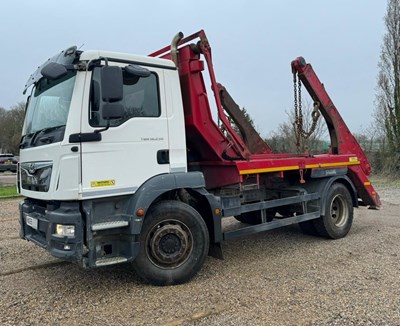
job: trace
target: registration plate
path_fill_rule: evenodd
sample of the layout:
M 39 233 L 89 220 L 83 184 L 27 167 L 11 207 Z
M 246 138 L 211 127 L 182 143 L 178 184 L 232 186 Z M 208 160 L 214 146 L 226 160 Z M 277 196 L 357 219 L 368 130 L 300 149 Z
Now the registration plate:
M 11 162 L 6 162 L 3 164 L 11 165 L 13 163 Z
M 34 218 L 30 216 L 26 216 L 26 224 L 31 227 L 37 230 L 38 228 L 38 219 Z

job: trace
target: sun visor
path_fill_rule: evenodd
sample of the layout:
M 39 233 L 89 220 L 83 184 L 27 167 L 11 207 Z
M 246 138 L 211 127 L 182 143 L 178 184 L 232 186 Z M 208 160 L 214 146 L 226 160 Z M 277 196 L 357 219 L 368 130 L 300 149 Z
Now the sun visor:
M 40 79 L 43 77 L 41 73 L 42 68 L 44 67 L 51 62 L 60 64 L 67 65 L 73 64 L 78 55 L 82 52 L 80 51 L 78 52 L 76 46 L 72 46 L 62 51 L 51 58 L 47 60 L 47 61 L 37 68 L 35 72 L 31 75 L 25 85 L 23 93 L 24 95 L 30 86 L 34 84 Z

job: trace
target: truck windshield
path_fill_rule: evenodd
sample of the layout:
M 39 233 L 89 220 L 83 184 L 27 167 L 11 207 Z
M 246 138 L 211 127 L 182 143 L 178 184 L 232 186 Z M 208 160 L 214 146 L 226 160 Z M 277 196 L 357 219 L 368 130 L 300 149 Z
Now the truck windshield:
M 49 80 L 45 78 L 40 79 L 34 88 L 27 109 L 23 134 L 26 135 L 32 134 L 44 129 L 52 128 L 66 125 L 70 106 L 71 99 L 75 81 L 76 71 L 69 71 L 65 77 L 55 80 Z

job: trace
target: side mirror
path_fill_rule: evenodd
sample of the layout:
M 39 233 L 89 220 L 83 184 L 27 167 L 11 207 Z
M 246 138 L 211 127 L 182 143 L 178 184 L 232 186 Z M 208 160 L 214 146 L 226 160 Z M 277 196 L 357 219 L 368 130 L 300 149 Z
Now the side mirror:
M 126 73 L 127 73 L 130 75 L 136 76 L 139 77 L 149 77 L 151 74 L 151 72 L 147 69 L 138 65 L 136 65 L 130 64 L 124 68 Z
M 101 92 L 103 101 L 108 103 L 115 102 L 119 101 L 123 99 L 123 79 L 122 68 L 115 66 L 109 66 L 107 65 L 101 68 Z
M 110 126 L 110 121 L 122 118 L 124 114 L 124 108 L 122 104 L 118 103 L 104 103 L 102 107 L 102 118 L 107 121 L 107 124 L 105 128 L 95 130 L 94 133 L 99 133 L 108 130 Z
M 103 119 L 108 120 L 113 120 L 122 118 L 124 113 L 124 110 L 122 105 L 118 103 L 105 103 L 102 108 L 102 115 Z
M 49 62 L 48 64 L 41 69 L 41 72 L 42 76 L 50 80 L 56 80 L 66 75 L 68 71 L 67 72 L 67 68 L 63 65 L 58 63 L 53 62 Z

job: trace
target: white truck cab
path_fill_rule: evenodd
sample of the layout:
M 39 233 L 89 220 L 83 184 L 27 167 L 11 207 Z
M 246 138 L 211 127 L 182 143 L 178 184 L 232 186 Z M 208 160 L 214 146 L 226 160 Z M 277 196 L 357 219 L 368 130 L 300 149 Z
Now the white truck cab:
M 25 89 L 32 88 L 28 101 L 20 148 L 18 187 L 21 194 L 26 197 L 20 205 L 20 236 L 44 248 L 53 256 L 77 263 L 84 267 L 95 267 L 133 261 L 139 252 L 139 239 L 144 217 L 152 203 L 159 198 L 168 199 L 171 190 L 187 187 L 200 188 L 205 186 L 203 174 L 196 172 L 187 172 L 186 147 L 183 107 L 178 72 L 174 63 L 170 60 L 102 51 L 80 51 L 72 47 L 51 58 L 30 77 Z M 189 247 L 175 237 L 173 246 L 178 248 Z M 166 231 L 176 233 L 176 226 L 172 225 Z M 178 230 L 185 239 L 186 231 Z
M 97 51 L 77 52 L 75 48 L 71 48 L 56 57 L 71 62 L 63 77 L 54 78 L 41 76 L 42 65 L 30 79 L 31 83 L 35 82 L 29 99 L 23 131 L 20 166 L 21 194 L 30 198 L 46 200 L 78 200 L 128 194 L 133 194 L 147 179 L 160 174 L 174 172 L 186 172 L 186 149 L 183 112 L 178 73 L 175 64 L 169 60 L 111 52 Z M 122 106 L 122 116 L 110 121 L 110 127 L 106 129 L 107 121 L 102 116 L 102 109 L 106 103 L 101 97 L 101 70 L 105 59 L 109 67 L 122 67 L 123 91 L 122 98 L 117 103 Z M 147 73 L 145 77 L 136 76 L 125 69 L 127 66 L 139 68 Z

